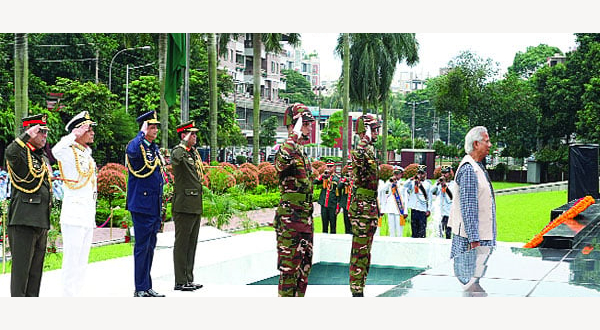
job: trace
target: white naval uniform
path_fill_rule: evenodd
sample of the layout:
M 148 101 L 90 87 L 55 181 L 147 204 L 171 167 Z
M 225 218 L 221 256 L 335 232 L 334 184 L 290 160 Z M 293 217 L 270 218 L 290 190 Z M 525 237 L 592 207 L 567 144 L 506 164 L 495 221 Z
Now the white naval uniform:
M 71 133 L 62 138 L 52 149 L 53 156 L 61 163 L 64 179 L 79 181 L 75 182 L 67 182 L 78 187 L 85 180 L 78 172 L 75 162 L 75 153 L 76 151 L 80 170 L 85 173 L 91 168 L 93 172 L 92 176 L 86 184 L 78 189 L 71 189 L 67 184 L 63 184 L 64 190 L 64 195 L 60 217 L 63 245 L 63 259 L 62 263 L 63 281 L 63 296 L 77 296 L 83 286 L 93 235 L 93 230 L 96 226 L 95 222 L 97 187 L 97 180 L 96 165 L 92 155 L 92 150 L 88 147 L 84 147 L 75 141 L 75 135 Z
M 382 186 L 380 186 L 380 192 L 383 202 L 382 209 L 382 213 L 388 214 L 389 236 L 396 237 L 403 237 L 403 225 L 400 225 L 400 215 L 394 194 L 392 192 L 392 183 L 388 181 Z M 403 207 L 402 214 L 407 215 L 406 195 L 404 185 L 404 181 L 397 181 L 397 187 Z

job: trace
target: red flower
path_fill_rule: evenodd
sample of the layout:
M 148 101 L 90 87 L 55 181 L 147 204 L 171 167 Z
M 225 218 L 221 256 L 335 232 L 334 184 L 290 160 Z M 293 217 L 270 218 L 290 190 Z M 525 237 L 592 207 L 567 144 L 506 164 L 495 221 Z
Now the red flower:
M 128 235 L 126 235 L 125 238 L 125 243 L 129 243 L 131 239 L 132 238 Z

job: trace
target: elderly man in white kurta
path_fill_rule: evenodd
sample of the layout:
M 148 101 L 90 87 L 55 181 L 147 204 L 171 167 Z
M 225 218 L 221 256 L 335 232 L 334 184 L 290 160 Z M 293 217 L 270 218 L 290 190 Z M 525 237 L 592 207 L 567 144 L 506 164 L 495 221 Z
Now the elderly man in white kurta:
M 84 281 L 95 224 L 97 185 L 96 163 L 92 157 L 92 151 L 89 146 L 94 140 L 94 132 L 92 127 L 97 124 L 90 119 L 88 111 L 83 111 L 74 117 L 66 126 L 66 131 L 70 133 L 65 136 L 52 148 L 52 152 L 58 163 L 64 185 L 64 195 L 60 218 L 63 243 L 63 260 L 62 264 L 63 280 L 63 296 L 77 296 L 80 292 Z

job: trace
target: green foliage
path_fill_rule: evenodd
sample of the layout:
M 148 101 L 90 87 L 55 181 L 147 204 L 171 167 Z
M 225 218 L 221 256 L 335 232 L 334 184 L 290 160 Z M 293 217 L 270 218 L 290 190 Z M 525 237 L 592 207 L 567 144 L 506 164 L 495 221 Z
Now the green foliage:
M 157 76 L 140 76 L 139 79 L 135 80 L 129 82 L 129 97 L 128 110 L 130 113 L 140 115 L 146 112 L 153 110 L 160 112 L 160 88 L 158 78 Z
M 233 215 L 240 212 L 243 208 L 243 204 L 239 203 L 235 198 L 231 198 L 230 194 L 217 194 L 212 192 L 208 189 L 203 189 L 203 217 L 208 218 L 208 224 L 222 230 L 223 226 L 228 226 Z
M 262 121 L 260 125 L 261 127 L 260 136 L 259 141 L 261 148 L 274 145 L 276 141 L 276 130 L 279 125 L 277 116 L 271 116 L 266 120 Z
M 341 136 L 340 132 L 340 128 L 343 124 L 343 111 L 337 111 L 332 114 L 329 118 L 326 125 L 325 129 L 321 132 L 322 145 L 328 147 L 332 147 L 336 144 L 335 140 L 340 138 Z
M 508 67 L 508 74 L 514 74 L 524 79 L 527 79 L 531 77 L 535 71 L 545 65 L 547 58 L 556 54 L 564 55 L 558 47 L 549 46 L 545 44 L 540 44 L 537 46 L 528 46 L 525 52 L 518 51 L 515 55 L 512 66 Z
M 315 96 L 311 88 L 311 83 L 301 74 L 293 70 L 283 69 L 285 70 L 281 70 L 281 74 L 285 75 L 286 83 L 286 90 L 279 93 L 279 97 L 283 99 L 289 99 L 288 104 L 298 103 L 302 103 L 308 106 L 316 106 L 317 104 Z
M 258 176 L 260 184 L 265 186 L 268 189 L 274 189 L 278 184 L 278 176 L 274 166 L 270 164 L 265 166 L 261 169 L 259 169 Z
M 210 190 L 216 194 L 220 195 L 224 194 L 227 189 L 235 186 L 236 182 L 234 175 L 230 173 L 222 168 L 218 167 L 214 167 L 208 169 L 207 175 L 209 179 L 209 186 Z

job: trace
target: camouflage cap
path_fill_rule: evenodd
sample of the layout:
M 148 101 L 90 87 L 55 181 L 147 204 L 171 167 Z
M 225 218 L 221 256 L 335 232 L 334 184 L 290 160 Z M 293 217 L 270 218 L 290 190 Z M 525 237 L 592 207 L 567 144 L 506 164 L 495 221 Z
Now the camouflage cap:
M 301 103 L 296 103 L 289 106 L 286 110 L 284 114 L 284 126 L 292 125 L 296 123 L 296 119 L 293 118 L 298 114 L 301 113 L 304 121 L 315 121 L 314 117 L 308 108 L 308 107 Z
M 361 116 L 356 120 L 355 129 L 356 133 L 358 134 L 366 132 L 365 125 L 368 125 L 373 129 L 377 128 L 381 126 L 381 124 L 377 117 L 371 114 L 365 114 Z

